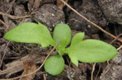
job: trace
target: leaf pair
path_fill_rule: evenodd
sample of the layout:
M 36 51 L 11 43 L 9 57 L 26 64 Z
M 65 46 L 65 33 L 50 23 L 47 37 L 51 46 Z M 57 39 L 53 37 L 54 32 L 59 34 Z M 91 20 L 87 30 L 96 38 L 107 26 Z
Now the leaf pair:
M 50 45 L 54 46 L 58 45 L 57 49 L 59 53 L 63 53 L 64 50 L 66 46 L 70 43 L 71 37 L 71 31 L 68 25 L 64 24 L 58 24 L 54 30 L 53 35 L 53 39 L 49 31 L 46 26 L 40 23 L 36 24 L 37 23 L 25 22 L 27 23 L 18 24 L 20 25 L 16 26 L 17 27 L 9 31 L 5 34 L 4 38 L 10 41 L 20 42 L 25 43 L 34 43 L 39 44 L 43 47 L 48 47 Z

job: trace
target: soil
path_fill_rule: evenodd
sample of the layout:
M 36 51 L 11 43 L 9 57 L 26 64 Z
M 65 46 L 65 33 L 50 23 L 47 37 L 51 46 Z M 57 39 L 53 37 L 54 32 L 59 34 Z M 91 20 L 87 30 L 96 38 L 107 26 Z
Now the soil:
M 40 66 L 47 55 L 48 53 L 52 48 L 48 48 L 44 49 L 40 48 L 40 46 L 33 44 L 17 43 L 8 41 L 3 38 L 4 34 L 9 30 L 13 28 L 17 25 L 24 22 L 40 22 L 46 25 L 47 25 L 49 30 L 53 30 L 56 24 L 61 22 L 69 24 L 72 30 L 72 34 L 80 31 L 85 32 L 86 36 L 86 38 L 90 38 L 97 39 L 104 41 L 111 44 L 117 48 L 121 46 L 121 42 L 115 40 L 106 34 L 104 33 L 99 29 L 88 23 L 87 21 L 80 17 L 66 6 L 62 4 L 61 6 L 60 6 L 56 4 L 56 0 L 0 0 L 0 80 L 3 80 L 7 78 L 9 79 L 10 78 L 19 76 L 23 74 L 23 64 L 27 64 L 25 62 L 29 64 L 25 66 L 31 65 L 32 66 L 36 65 L 38 68 Z M 112 34 L 121 39 L 122 27 L 122 2 L 121 0 L 117 0 L 116 2 L 112 0 L 67 0 L 69 5 L 70 5 L 81 14 L 87 18 L 91 21 L 102 27 L 105 30 Z M 20 80 L 74 80 L 90 80 L 91 76 L 91 73 L 93 64 L 81 63 L 80 62 L 78 67 L 77 67 L 72 64 L 71 63 L 70 58 L 69 60 L 67 56 L 64 56 L 65 61 L 66 65 L 65 64 L 65 69 L 60 75 L 56 76 L 52 76 L 45 72 L 43 68 L 40 69 L 35 75 L 35 76 L 29 79 L 23 78 Z M 109 62 L 99 63 L 96 64 L 93 76 L 94 76 L 94 80 L 122 80 L 122 49 L 120 49 L 117 57 L 110 61 Z M 110 6 L 114 4 L 114 7 Z M 28 17 L 23 17 L 26 15 Z M 17 17 L 21 17 L 22 18 L 17 18 Z M 63 5 L 63 9 L 61 7 Z M 35 69 L 36 67 L 32 68 Z

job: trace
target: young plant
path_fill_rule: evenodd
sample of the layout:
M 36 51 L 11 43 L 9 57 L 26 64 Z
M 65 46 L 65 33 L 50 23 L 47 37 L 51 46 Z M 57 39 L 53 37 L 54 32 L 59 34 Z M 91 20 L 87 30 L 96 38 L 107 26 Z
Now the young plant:
M 117 55 L 117 51 L 116 48 L 109 44 L 99 40 L 90 39 L 84 40 L 84 33 L 82 32 L 76 33 L 71 40 L 71 31 L 70 27 L 66 24 L 61 23 L 56 25 L 54 31 L 53 30 L 53 35 L 51 36 L 50 32 L 44 24 L 38 23 L 27 22 L 25 23 L 20 24 L 13 29 L 7 32 L 4 36 L 4 38 L 10 41 L 20 42 L 25 43 L 33 43 L 41 45 L 44 48 L 49 46 L 50 45 L 54 47 L 56 46 L 56 49 L 58 54 L 54 55 L 55 56 L 50 56 L 45 63 L 44 67 L 46 72 L 47 72 L 52 75 L 57 75 L 61 73 L 64 69 L 64 64 L 65 66 L 64 60 L 62 56 L 65 54 L 68 55 L 71 60 L 71 62 L 77 66 L 78 66 L 78 62 L 93 63 L 103 62 L 107 61 L 111 59 Z

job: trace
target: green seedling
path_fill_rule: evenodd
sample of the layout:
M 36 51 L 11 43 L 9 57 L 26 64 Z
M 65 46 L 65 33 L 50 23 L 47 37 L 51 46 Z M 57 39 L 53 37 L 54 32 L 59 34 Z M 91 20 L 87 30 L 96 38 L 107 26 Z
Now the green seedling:
M 48 31 L 47 26 L 43 25 L 44 24 L 38 23 L 27 22 L 25 23 L 20 24 L 13 29 L 7 32 L 4 36 L 5 39 L 11 41 L 25 43 L 33 43 L 38 44 L 43 48 L 51 46 L 56 47 L 57 53 L 56 55 L 52 56 L 50 56 L 47 60 L 44 65 L 45 71 L 52 75 L 57 75 L 61 73 L 64 69 L 64 64 L 65 66 L 64 60 L 62 56 L 64 55 L 68 55 L 71 60 L 71 62 L 77 66 L 78 66 L 78 62 L 92 63 L 96 63 L 103 62 L 107 61 L 111 59 L 117 55 L 117 51 L 116 48 L 109 44 L 99 40 L 92 39 L 88 39 L 84 40 L 84 36 L 85 36 L 83 32 L 76 33 L 73 37 L 72 39 L 71 36 L 71 31 L 70 27 L 66 24 L 61 23 L 56 25 L 54 31 L 53 30 L 53 35 L 51 35 L 49 29 Z

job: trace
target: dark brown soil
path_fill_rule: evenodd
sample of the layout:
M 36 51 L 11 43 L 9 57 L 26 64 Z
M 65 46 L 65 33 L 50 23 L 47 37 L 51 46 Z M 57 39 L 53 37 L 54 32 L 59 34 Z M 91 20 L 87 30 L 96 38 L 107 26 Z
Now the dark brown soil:
M 56 0 L 0 0 L 0 80 L 2 80 L 6 78 L 10 78 L 19 76 L 22 74 L 23 68 L 18 66 L 21 66 L 22 61 L 21 60 L 28 60 L 33 61 L 37 66 L 41 65 L 48 52 L 52 49 L 51 48 L 45 49 L 40 48 L 40 46 L 32 44 L 27 44 L 10 42 L 3 39 L 3 37 L 6 32 L 14 27 L 20 23 L 27 22 L 40 22 L 46 25 L 47 25 L 50 30 L 54 30 L 53 29 L 57 23 L 63 22 L 69 24 L 73 32 L 73 33 L 78 32 L 80 31 L 85 32 L 87 38 L 99 39 L 107 42 L 109 43 L 113 42 L 111 44 L 117 48 L 122 44 L 118 41 L 113 41 L 113 39 L 109 36 L 101 31 L 101 30 L 96 28 L 80 17 L 75 13 L 68 8 L 68 7 L 64 6 L 62 10 L 56 4 Z M 119 9 L 122 9 L 122 1 L 120 0 L 116 0 L 119 2 L 114 2 L 116 8 L 112 8 L 111 4 L 114 5 L 112 1 L 113 0 L 109 0 L 110 5 L 106 5 L 108 0 L 102 0 L 105 2 L 103 2 L 99 0 L 69 0 L 68 3 L 69 4 L 76 10 L 91 21 L 99 25 L 105 30 L 117 36 L 121 35 L 122 32 L 122 24 L 121 26 L 122 20 L 122 10 Z M 33 80 L 90 80 L 91 77 L 92 65 L 93 64 L 79 63 L 79 67 L 73 66 L 67 56 L 64 56 L 65 62 L 66 62 L 65 69 L 59 76 L 52 76 L 46 73 L 43 68 L 37 72 L 35 78 L 34 76 Z M 119 54 L 116 58 L 110 61 L 109 64 L 107 62 L 103 63 L 98 63 L 95 68 L 94 75 L 94 80 L 122 80 L 122 51 L 120 48 Z M 3 70 L 8 70 L 8 72 L 2 73 Z M 17 19 L 17 17 L 22 17 L 22 18 Z M 111 13 L 114 13 L 111 15 L 107 15 Z M 24 17 L 21 16 L 26 16 L 25 15 L 30 17 Z M 104 7 L 108 7 L 106 12 L 105 8 L 106 9 L 107 8 Z M 27 59 L 28 57 L 25 56 L 30 56 L 29 57 L 29 59 Z M 13 62 L 17 63 L 13 65 Z M 13 67 L 15 66 L 19 67 L 17 68 Z M 116 6 L 119 4 L 121 6 Z M 111 7 L 111 10 L 108 8 Z M 12 68 L 11 70 L 8 68 Z

